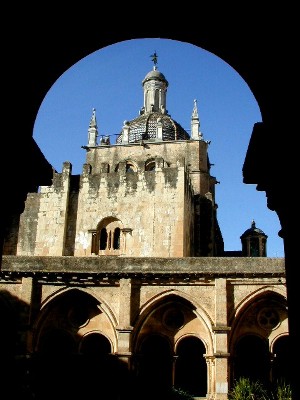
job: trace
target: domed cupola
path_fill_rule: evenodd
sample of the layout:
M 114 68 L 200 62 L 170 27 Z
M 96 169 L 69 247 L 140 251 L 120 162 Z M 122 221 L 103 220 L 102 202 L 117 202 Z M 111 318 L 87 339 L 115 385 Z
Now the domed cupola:
M 144 105 L 142 109 L 141 108 L 141 113 L 146 113 L 159 112 L 163 114 L 167 114 L 166 105 L 166 97 L 168 82 L 165 77 L 162 73 L 158 71 L 156 65 L 154 65 L 153 70 L 148 73 L 142 82 L 144 91 Z
M 165 77 L 157 68 L 157 56 L 155 52 L 151 57 L 154 63 L 153 70 L 148 73 L 147 74 L 142 82 L 144 94 L 144 104 L 141 109 L 138 117 L 130 121 L 125 121 L 121 132 L 116 139 L 116 144 L 138 143 L 145 140 L 158 141 L 187 140 L 191 139 L 189 135 L 180 124 L 171 118 L 166 109 L 166 97 L 168 85 L 168 82 Z
M 268 236 L 260 229 L 256 227 L 255 221 L 252 221 L 251 228 L 247 229 L 240 237 L 242 244 L 242 255 L 246 257 L 266 257 L 267 255 L 266 249 L 267 239 Z

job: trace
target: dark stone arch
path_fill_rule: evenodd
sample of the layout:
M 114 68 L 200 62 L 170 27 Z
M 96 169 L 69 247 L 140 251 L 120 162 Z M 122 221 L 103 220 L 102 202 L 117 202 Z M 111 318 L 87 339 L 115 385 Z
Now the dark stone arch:
M 175 376 L 175 387 L 182 389 L 192 395 L 198 397 L 205 397 L 207 393 L 207 365 L 204 356 L 206 352 L 204 344 L 199 338 L 193 336 L 189 336 L 181 339 L 177 346 L 176 351 Z
M 150 388 L 153 394 L 157 394 L 161 391 L 164 391 L 172 387 L 172 370 L 173 360 L 170 343 L 166 337 L 158 334 L 151 334 L 145 338 L 141 344 L 139 355 L 138 354 L 139 359 L 137 375 L 139 386 Z
M 80 347 L 80 353 L 86 355 L 90 355 L 99 357 L 104 356 L 106 356 L 111 353 L 112 349 L 111 350 L 111 345 L 108 339 L 103 335 L 97 332 L 97 333 L 93 332 L 84 336 L 81 342 Z
M 36 335 L 35 352 L 32 356 L 30 373 L 31 389 L 38 400 L 49 400 L 54 398 L 63 399 L 79 399 L 87 396 L 105 398 L 106 393 L 111 393 L 112 399 L 118 398 L 119 392 L 127 382 L 127 366 L 116 356 L 111 353 L 111 345 L 108 339 L 100 333 L 93 331 L 82 338 L 79 330 L 98 313 L 102 312 L 99 308 L 99 301 L 90 294 L 75 288 L 66 291 L 53 298 L 45 307 L 36 328 Z M 120 386 L 115 384 L 116 381 L 120 382 Z
M 42 342 L 45 340 L 44 336 L 48 336 L 50 331 L 64 331 L 72 335 L 77 344 L 74 353 L 78 353 L 78 343 L 80 338 L 77 334 L 78 329 L 86 324 L 92 318 L 101 312 L 98 306 L 99 305 L 99 301 L 89 294 L 83 291 L 74 288 L 66 291 L 58 295 L 47 304 L 41 312 L 41 316 L 37 319 L 37 323 L 34 329 L 34 333 L 32 346 L 35 352 L 40 352 L 42 346 Z M 57 345 L 59 349 L 61 346 L 58 341 L 59 337 L 64 338 L 61 336 L 57 336 Z
M 270 384 L 270 355 L 267 341 L 255 335 L 246 335 L 238 341 L 235 348 L 234 365 L 234 379 L 237 380 L 242 377 L 248 378 L 254 382 L 258 381 L 267 386 Z
M 273 348 L 273 353 L 272 376 L 272 381 L 275 386 L 277 382 L 282 382 L 290 385 L 291 379 L 291 375 L 292 371 L 291 370 L 295 364 L 292 361 L 292 353 L 290 343 L 290 339 L 289 335 L 285 335 L 278 338 L 275 342 Z

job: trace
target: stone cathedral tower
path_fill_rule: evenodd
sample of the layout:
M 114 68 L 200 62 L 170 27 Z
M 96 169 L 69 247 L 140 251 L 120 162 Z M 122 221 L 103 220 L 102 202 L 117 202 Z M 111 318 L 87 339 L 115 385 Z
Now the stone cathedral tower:
M 168 81 L 158 69 L 156 54 L 153 68 L 142 81 L 143 104 L 136 119 L 124 122 L 114 144 L 106 135 L 100 135 L 94 108 L 87 131 L 86 160 L 80 175 L 72 175 L 72 163 L 65 162 L 61 173 L 54 172 L 52 185 L 28 194 L 23 214 L 13 220 L 4 244 L 0 286 L 0 309 L 3 325 L 2 338 L 10 364 L 17 367 L 35 398 L 44 400 L 57 395 L 56 382 L 64 398 L 95 398 L 94 393 L 110 392 L 111 399 L 159 398 L 158 394 L 175 387 L 184 389 L 196 398 L 226 400 L 235 379 L 244 375 L 267 382 L 289 374 L 286 365 L 288 350 L 288 332 L 284 260 L 266 257 L 266 235 L 254 224 L 241 235 L 242 251 L 226 252 L 217 219 L 217 205 L 215 201 L 216 178 L 210 174 L 209 145 L 201 133 L 197 101 L 192 104 L 190 134 L 169 115 L 167 108 Z M 7 377 L 15 376 L 10 370 Z
M 22 240 L 18 244 L 18 255 L 84 256 L 89 255 L 113 255 L 139 257 L 170 257 L 219 256 L 223 255 L 223 242 L 216 216 L 215 191 L 216 179 L 210 175 L 210 165 L 208 155 L 208 142 L 204 140 L 199 129 L 200 125 L 196 99 L 191 115 L 191 136 L 168 114 L 166 106 L 168 82 L 155 65 L 143 81 L 144 103 L 139 116 L 131 121 L 125 121 L 122 130 L 116 140 L 116 144 L 112 145 L 107 137 L 101 137 L 99 145 L 96 140 L 99 136 L 95 109 L 93 111 L 88 131 L 88 143 L 85 147 L 87 154 L 82 174 L 77 182 L 78 194 L 73 193 L 76 177 L 72 177 L 71 164 L 65 163 L 62 174 L 54 176 L 53 187 L 41 188 L 41 192 L 28 199 L 28 206 L 21 222 L 21 236 L 25 238 L 28 232 L 36 232 L 35 241 Z M 30 201 L 34 205 L 39 197 L 39 210 L 29 206 Z

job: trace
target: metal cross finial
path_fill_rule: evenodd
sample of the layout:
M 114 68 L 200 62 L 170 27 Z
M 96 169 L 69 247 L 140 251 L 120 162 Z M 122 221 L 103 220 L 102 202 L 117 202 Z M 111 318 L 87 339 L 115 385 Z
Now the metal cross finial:
M 158 61 L 157 62 L 158 57 L 156 53 L 156 51 L 149 57 L 151 57 L 154 64 L 154 66 L 156 66 Z

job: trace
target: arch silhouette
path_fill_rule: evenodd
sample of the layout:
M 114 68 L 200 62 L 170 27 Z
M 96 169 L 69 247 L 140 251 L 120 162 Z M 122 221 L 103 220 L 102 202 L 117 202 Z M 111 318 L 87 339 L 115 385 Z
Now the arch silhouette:
M 245 183 L 258 185 L 259 190 L 265 191 L 268 199 L 268 209 L 275 210 L 279 217 L 282 228 L 286 264 L 290 331 L 296 358 L 299 353 L 299 329 L 297 316 L 298 286 L 297 267 L 298 253 L 297 249 L 298 241 L 294 234 L 298 227 L 298 210 L 291 206 L 290 197 L 278 187 L 278 182 L 285 182 L 286 188 L 293 188 L 298 176 L 296 165 L 296 147 L 292 147 L 294 130 L 297 125 L 298 114 L 293 112 L 294 99 L 288 94 L 300 79 L 294 68 L 298 45 L 296 38 L 290 31 L 293 26 L 293 17 L 290 13 L 288 29 L 278 29 L 278 22 L 285 18 L 288 7 L 280 7 L 280 17 L 274 9 L 274 18 L 255 12 L 252 18 L 245 19 L 244 12 L 227 13 L 219 21 L 215 14 L 210 14 L 199 24 L 193 25 L 188 17 L 188 29 L 176 28 L 172 23 L 172 29 L 164 31 L 155 26 L 147 26 L 147 37 L 162 37 L 189 42 L 205 49 L 217 55 L 231 65 L 246 81 L 258 102 L 262 114 L 263 124 L 254 127 L 245 160 L 244 173 Z M 3 237 L 3 230 L 9 223 L 10 215 L 21 212 L 27 193 L 37 186 L 51 184 L 52 168 L 32 139 L 34 121 L 43 98 L 57 78 L 77 61 L 94 51 L 122 40 L 145 37 L 145 28 L 124 28 L 119 34 L 113 29 L 91 24 L 88 17 L 88 29 L 79 29 L 76 19 L 61 20 L 56 10 L 51 14 L 49 9 L 51 27 L 46 23 L 41 10 L 40 19 L 37 14 L 20 19 L 17 29 L 21 32 L 16 43 L 13 37 L 6 38 L 8 44 L 3 50 L 4 67 L 8 73 L 7 79 L 10 83 L 5 89 L 4 97 L 6 101 L 4 113 L 9 129 L 16 116 L 16 99 L 11 93 L 18 93 L 18 104 L 25 106 L 18 109 L 18 120 L 22 122 L 22 134 L 17 136 L 18 146 L 14 146 L 14 158 L 16 162 L 10 165 L 9 174 L 4 173 L 2 182 L 4 193 L 1 211 L 1 241 Z M 6 154 L 11 145 L 11 135 L 3 135 L 2 145 L 1 171 L 7 171 Z M 27 56 L 18 58 L 18 70 L 16 74 L 15 55 L 25 52 Z M 32 24 L 39 34 L 34 38 L 28 28 Z M 288 176 L 285 168 L 278 169 L 278 155 L 281 165 L 290 167 Z M 17 186 L 12 176 L 18 176 L 22 182 Z M 293 389 L 298 392 L 297 377 L 295 375 Z M 282 53 L 278 54 L 278 43 L 284 43 L 281 49 Z M 284 132 L 285 138 L 280 140 Z M 186 11 L 190 14 L 188 5 Z

